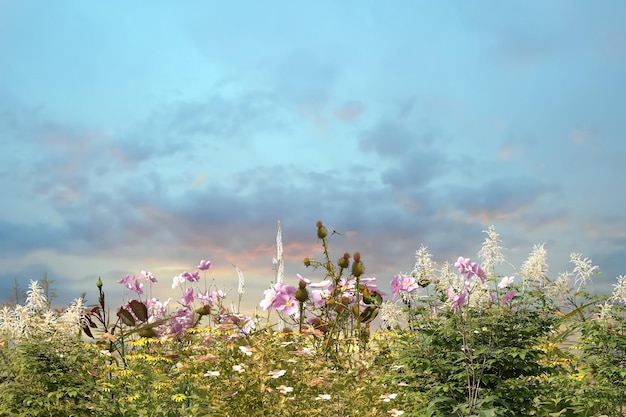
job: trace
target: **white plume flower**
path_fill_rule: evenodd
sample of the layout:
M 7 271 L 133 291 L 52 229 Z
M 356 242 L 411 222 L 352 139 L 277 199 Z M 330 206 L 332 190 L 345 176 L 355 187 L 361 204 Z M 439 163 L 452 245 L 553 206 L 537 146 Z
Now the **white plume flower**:
M 547 253 L 544 246 L 546 244 L 534 245 L 533 249 L 527 260 L 521 266 L 519 274 L 522 278 L 524 286 L 531 282 L 536 282 L 544 286 L 549 284 L 549 280 L 547 274 L 548 270 L 547 261 Z
M 495 228 L 492 224 L 487 231 L 484 231 L 487 235 L 479 252 L 478 255 L 482 262 L 482 267 L 486 274 L 494 273 L 495 267 L 504 262 L 504 257 L 502 253 L 501 242 L 498 234 L 495 230 Z
M 587 258 L 582 259 L 582 255 L 578 253 L 571 253 L 570 256 L 570 262 L 575 265 L 573 272 L 575 275 L 575 284 L 578 292 L 584 285 L 591 283 L 591 274 L 599 268 L 592 265 L 592 260 Z

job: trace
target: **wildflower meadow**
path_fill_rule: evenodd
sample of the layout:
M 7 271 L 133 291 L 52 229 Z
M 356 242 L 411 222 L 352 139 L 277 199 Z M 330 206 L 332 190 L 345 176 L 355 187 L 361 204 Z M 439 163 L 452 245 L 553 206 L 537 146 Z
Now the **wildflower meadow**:
M 226 302 L 230 295 L 210 283 L 211 262 L 206 260 L 164 283 L 146 271 L 123 277 L 116 284 L 97 281 L 98 299 L 92 306 L 79 297 L 62 312 L 51 308 L 49 283 L 32 281 L 21 303 L 18 297 L 0 310 L 0 416 L 225 416 L 522 416 L 624 416 L 626 409 L 626 276 L 617 277 L 610 295 L 593 294 L 587 290 L 600 269 L 580 253 L 570 254 L 571 270 L 550 277 L 545 245 L 534 245 L 526 261 L 507 276 L 499 272 L 506 260 L 498 232 L 491 226 L 475 254 L 462 254 L 446 263 L 436 265 L 426 245 L 416 249 L 413 270 L 390 277 L 372 277 L 367 274 L 365 253 L 332 253 L 328 231 L 320 220 L 310 236 L 320 242 L 320 256 L 303 259 L 301 272 L 285 275 L 280 222 L 276 242 L 275 279 L 258 298 L 258 313 L 251 315 L 238 311 L 245 288 L 244 272 L 236 267 L 237 302 Z M 150 287 L 164 284 L 180 291 L 180 300 L 151 298 Z M 108 285 L 123 285 L 129 295 L 128 303 L 106 298 Z M 381 282 L 391 287 L 391 294 L 383 293 Z

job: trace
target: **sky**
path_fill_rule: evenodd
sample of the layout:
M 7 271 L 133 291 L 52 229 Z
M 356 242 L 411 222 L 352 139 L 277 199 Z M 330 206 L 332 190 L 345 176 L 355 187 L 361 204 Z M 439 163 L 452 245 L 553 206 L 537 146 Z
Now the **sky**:
M 15 279 L 25 288 L 30 279 L 51 278 L 61 304 L 87 293 L 87 303 L 97 303 L 96 280 L 101 277 L 110 303 L 130 297 L 117 282 L 126 275 L 150 270 L 160 282 L 151 288 L 151 295 L 180 297 L 171 287 L 172 278 L 186 270 L 194 271 L 201 258 L 213 262 L 206 281 L 227 291 L 227 301 L 237 301 L 237 265 L 245 275 L 244 309 L 254 309 L 275 277 L 272 260 L 276 252 L 277 221 L 281 221 L 286 283 L 296 284 L 298 273 L 316 282 L 324 273 L 304 268 L 303 258 L 321 259 L 322 249 L 315 232 L 318 219 L 337 233 L 330 238 L 331 258 L 360 251 L 367 275 L 377 277 L 384 290 L 395 274 L 413 270 L 415 252 L 423 243 L 439 264 L 463 256 L 475 259 L 490 225 L 500 234 L 506 260 L 518 269 L 535 244 L 546 244 L 550 277 L 571 269 L 569 253 L 581 253 L 600 267 L 602 275 L 594 278 L 594 290 L 609 292 L 617 276 L 625 274 L 626 228 L 624 187 L 626 151 L 626 3 L 620 0 L 402 1 L 261 1 L 111 1 L 107 2 L 0 0 L 0 303 L 8 298 Z M 502 265 L 502 274 L 516 273 L 512 266 Z

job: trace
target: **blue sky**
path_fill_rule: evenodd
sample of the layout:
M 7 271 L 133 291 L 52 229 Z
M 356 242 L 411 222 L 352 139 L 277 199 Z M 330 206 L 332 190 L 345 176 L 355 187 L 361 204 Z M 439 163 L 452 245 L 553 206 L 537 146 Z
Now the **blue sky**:
M 387 284 L 397 272 L 410 272 L 420 243 L 428 246 L 438 262 L 476 256 L 490 224 L 501 234 L 507 260 L 518 266 L 535 244 L 545 243 L 552 277 L 568 268 L 569 252 L 582 252 L 604 271 L 595 283 L 601 291 L 609 288 L 617 275 L 625 274 L 626 234 L 624 179 L 626 116 L 626 3 L 619 1 L 401 1 L 233 2 L 204 1 L 170 2 L 0 1 L 0 191 L 0 294 L 5 300 L 15 277 L 24 283 L 48 273 L 64 303 L 86 291 L 90 302 L 96 302 L 95 281 L 101 275 L 108 293 L 121 296 L 117 279 L 149 269 L 161 280 L 154 292 L 166 297 L 172 277 L 210 258 L 214 266 L 209 275 L 219 287 L 236 288 L 235 263 L 245 272 L 247 306 L 256 305 L 275 276 L 272 267 L 277 221 L 282 221 L 287 282 L 300 273 L 314 280 L 323 277 L 301 266 L 302 258 L 321 256 L 315 233 L 317 219 L 343 234 L 330 240 L 334 258 L 359 249 L 367 271 Z

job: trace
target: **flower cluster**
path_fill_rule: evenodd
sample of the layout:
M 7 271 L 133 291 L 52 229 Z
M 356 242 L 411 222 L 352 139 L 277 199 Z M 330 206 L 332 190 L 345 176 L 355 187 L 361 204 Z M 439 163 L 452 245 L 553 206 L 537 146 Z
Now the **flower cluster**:
M 5 306 L 0 312 L 0 340 L 17 343 L 24 339 L 37 335 L 49 339 L 59 337 L 74 337 L 79 333 L 82 326 L 82 315 L 85 301 L 81 298 L 76 299 L 61 315 L 50 309 L 49 303 L 43 291 L 43 287 L 36 281 L 31 281 L 29 287 L 25 304 L 10 308 Z
M 173 277 L 171 289 L 180 288 L 181 296 L 174 311 L 169 310 L 172 305 L 172 297 L 163 302 L 155 298 L 149 298 L 145 300 L 137 299 L 130 300 L 122 309 L 129 324 L 139 322 L 143 323 L 152 331 L 154 336 L 172 335 L 179 338 L 189 329 L 198 324 L 202 317 L 207 316 L 217 324 L 223 327 L 236 328 L 239 335 L 247 334 L 255 327 L 251 317 L 224 308 L 223 301 L 226 295 L 222 290 L 215 288 L 202 291 L 192 285 L 201 281 L 201 271 L 205 273 L 212 267 L 211 261 L 201 260 L 195 271 L 186 271 Z M 151 284 L 159 281 L 149 272 L 142 271 L 138 276 L 128 275 L 119 281 L 126 288 L 140 296 L 143 294 L 144 283 L 148 282 Z M 145 305 L 145 319 L 137 316 L 137 302 Z M 240 289 L 244 288 L 243 275 L 237 267 Z

